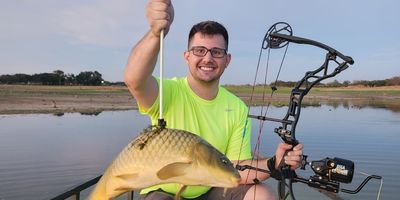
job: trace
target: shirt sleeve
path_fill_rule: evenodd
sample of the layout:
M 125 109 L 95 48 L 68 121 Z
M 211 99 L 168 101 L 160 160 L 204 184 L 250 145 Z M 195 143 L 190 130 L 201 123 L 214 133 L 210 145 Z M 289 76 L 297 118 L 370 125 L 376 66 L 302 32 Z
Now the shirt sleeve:
M 232 134 L 230 138 L 227 150 L 226 156 L 231 160 L 247 160 L 252 158 L 251 149 L 251 120 L 247 117 L 247 109 L 245 109 L 246 111 L 242 112 L 240 120 L 237 124 L 235 124 Z
M 173 102 L 173 96 L 174 96 L 173 92 L 176 91 L 176 84 L 174 84 L 174 81 L 168 79 L 164 79 L 166 80 L 163 80 L 164 87 L 163 88 L 163 111 L 164 113 L 168 110 L 170 106 L 170 102 Z M 160 97 L 158 93 L 156 100 L 150 108 L 144 108 L 138 101 L 137 103 L 139 112 L 142 114 L 146 114 L 147 115 L 151 118 L 152 122 L 152 124 L 157 124 L 157 119 L 159 118 L 160 108 Z M 159 86 L 160 80 L 161 79 L 157 78 L 156 77 L 157 83 Z
M 152 106 L 148 108 L 144 108 L 140 103 L 141 102 L 137 102 L 139 112 L 142 114 L 144 114 L 148 115 L 152 120 L 154 117 L 159 115 L 159 103 L 160 99 L 159 98 L 159 94 L 157 94 L 157 97 L 155 101 L 152 105 Z M 159 78 L 156 78 L 157 82 L 158 85 L 159 85 Z

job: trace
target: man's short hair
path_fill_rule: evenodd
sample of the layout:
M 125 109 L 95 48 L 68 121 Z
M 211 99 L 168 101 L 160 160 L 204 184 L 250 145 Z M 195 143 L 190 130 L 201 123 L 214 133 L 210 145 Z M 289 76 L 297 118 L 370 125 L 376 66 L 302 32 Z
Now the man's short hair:
M 191 29 L 189 33 L 188 44 L 189 45 L 194 35 L 199 32 L 205 35 L 217 35 L 219 34 L 223 36 L 225 41 L 226 51 L 228 48 L 228 42 L 229 40 L 228 33 L 225 27 L 221 24 L 217 22 L 213 21 L 204 21 L 194 25 Z

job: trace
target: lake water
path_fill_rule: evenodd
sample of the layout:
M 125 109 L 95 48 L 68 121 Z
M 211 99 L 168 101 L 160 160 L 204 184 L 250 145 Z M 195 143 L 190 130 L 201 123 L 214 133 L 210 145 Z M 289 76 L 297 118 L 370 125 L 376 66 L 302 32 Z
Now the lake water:
M 142 129 L 149 125 L 149 119 L 135 111 L 103 112 L 97 115 L 84 115 L 77 113 L 56 116 L 49 114 L 15 115 L 0 115 L 0 200 L 48 199 L 76 185 L 84 182 L 102 173 L 105 168 L 120 151 Z M 338 157 L 351 160 L 355 163 L 355 175 L 352 184 L 341 184 L 341 188 L 355 189 L 365 177 L 360 172 L 384 176 L 384 181 L 381 199 L 398 199 L 397 191 L 400 187 L 400 177 L 398 171 L 400 164 L 399 151 L 400 137 L 400 113 L 384 109 L 323 106 L 317 107 L 309 107 L 303 108 L 296 132 L 297 139 L 305 145 L 305 152 L 309 157 L 309 161 L 322 159 L 326 157 Z M 261 151 L 268 155 L 273 154 L 277 144 L 280 140 L 272 130 L 280 124 L 267 121 L 263 130 Z M 372 179 L 359 194 L 353 195 L 338 193 L 342 199 L 375 199 L 379 187 L 380 181 Z M 294 183 L 294 191 L 297 199 L 329 199 L 322 194 L 300 183 Z M 269 109 L 269 115 L 281 119 L 287 107 Z M 306 171 L 298 170 L 299 175 L 309 177 L 312 171 L 308 165 Z M 253 120 L 253 126 L 254 142 L 258 131 L 258 121 Z M 252 109 L 252 114 L 258 114 L 258 109 Z M 267 182 L 275 187 L 275 182 L 271 180 Z

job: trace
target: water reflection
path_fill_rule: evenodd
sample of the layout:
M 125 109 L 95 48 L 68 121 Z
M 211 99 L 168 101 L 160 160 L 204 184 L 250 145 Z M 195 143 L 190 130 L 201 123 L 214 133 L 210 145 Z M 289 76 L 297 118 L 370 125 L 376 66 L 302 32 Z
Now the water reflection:
M 100 114 L 101 113 L 103 112 L 101 111 L 91 111 L 87 112 L 80 112 L 81 115 L 96 116 Z
M 400 112 L 400 99 L 392 98 L 394 99 L 364 99 L 366 98 L 359 99 L 355 98 L 349 99 L 332 99 L 310 98 L 305 98 L 302 103 L 302 107 L 320 107 L 324 105 L 330 106 L 334 108 L 342 107 L 348 109 L 376 108 L 378 108 L 392 111 L 393 112 Z M 271 101 L 270 105 L 277 107 L 288 107 L 288 102 L 284 100 L 278 100 L 276 101 Z M 254 103 L 253 106 L 259 106 L 264 104 L 259 102 L 260 103 Z
M 58 113 L 53 113 L 54 116 L 59 117 L 64 116 L 65 113 L 61 112 L 56 112 Z
M 48 199 L 73 186 L 88 180 L 102 173 L 105 168 L 120 151 L 125 146 L 135 137 L 138 132 L 150 124 L 148 117 L 140 115 L 137 111 L 127 111 L 103 112 L 94 115 L 82 115 L 78 113 L 65 113 L 57 117 L 47 114 L 15 115 L 0 115 L 0 199 Z M 400 162 L 398 145 L 400 141 L 400 113 L 369 107 L 364 107 L 360 110 L 351 103 L 344 105 L 339 103 L 334 106 L 318 105 L 309 106 L 303 109 L 297 129 L 296 138 L 305 145 L 305 154 L 309 155 L 309 160 L 318 160 L 328 157 L 338 157 L 351 160 L 355 163 L 356 173 L 352 184 L 343 184 L 344 188 L 353 189 L 357 187 L 365 177 L 358 173 L 363 172 L 381 175 L 385 178 L 382 199 L 397 199 L 397 191 L 400 186 L 398 168 Z M 272 131 L 280 124 L 269 122 L 263 125 L 261 152 L 272 156 L 277 144 L 282 140 Z M 294 188 L 297 199 L 327 199 L 323 195 L 301 184 L 295 184 Z M 374 199 L 380 182 L 371 182 L 360 194 L 354 195 L 339 194 L 345 199 Z M 279 118 L 283 117 L 288 107 L 272 107 L 269 111 L 269 116 Z M 253 120 L 253 145 L 257 137 L 259 122 Z M 304 177 L 309 177 L 309 169 L 298 173 Z M 252 108 L 252 112 L 259 113 L 258 108 Z M 272 185 L 275 181 L 269 181 Z
M 342 100 L 332 101 L 334 100 L 320 102 L 323 104 L 337 108 L 341 106 L 341 107 L 349 109 L 352 108 L 358 109 L 367 108 L 377 108 L 389 110 L 393 112 L 400 112 L 400 106 L 399 102 L 400 100 L 384 99 L 378 99 L 380 100 L 374 99 L 354 99 L 350 100 Z
M 79 114 L 89 116 L 97 116 L 103 112 L 104 111 L 88 111 L 86 112 L 78 112 Z M 65 113 L 61 112 L 57 112 L 52 114 L 57 117 L 61 117 L 64 116 Z
M 148 118 L 141 115 L 135 111 L 119 111 L 117 112 L 104 112 L 94 117 L 77 113 L 66 113 L 60 117 L 48 114 L 12 115 L 0 115 L 0 199 L 11 199 L 15 200 L 32 199 L 48 199 L 60 192 L 102 173 L 104 169 L 119 152 L 136 136 L 139 131 L 148 126 L 150 122 Z

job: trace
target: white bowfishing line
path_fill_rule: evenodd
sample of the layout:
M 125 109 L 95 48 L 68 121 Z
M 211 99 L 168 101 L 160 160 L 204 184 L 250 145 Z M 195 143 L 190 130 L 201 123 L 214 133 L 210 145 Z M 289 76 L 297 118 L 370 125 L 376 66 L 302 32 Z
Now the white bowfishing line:
M 163 55 L 164 51 L 163 49 L 164 43 L 163 45 L 164 37 L 164 29 L 162 29 L 160 33 L 160 43 L 159 58 L 160 76 L 159 91 L 160 105 L 159 110 L 160 108 L 159 115 L 159 120 L 163 120 Z
M 383 184 L 383 177 L 381 177 L 380 186 L 378 190 L 377 196 L 377 200 L 380 200 L 380 196 Z M 362 172 L 360 171 L 359 173 L 366 176 L 371 176 L 371 175 L 364 172 Z

